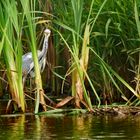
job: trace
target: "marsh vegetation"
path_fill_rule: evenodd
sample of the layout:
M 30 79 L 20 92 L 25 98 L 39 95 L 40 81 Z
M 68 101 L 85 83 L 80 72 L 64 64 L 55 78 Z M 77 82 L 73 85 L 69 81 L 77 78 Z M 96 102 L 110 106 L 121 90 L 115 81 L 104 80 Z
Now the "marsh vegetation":
M 93 112 L 93 105 L 100 107 L 100 105 L 124 104 L 128 106 L 139 106 L 140 102 L 140 22 L 139 18 L 140 14 L 140 2 L 137 0 L 130 1 L 118 0 L 90 0 L 86 1 L 82 0 L 61 0 L 57 1 L 45 0 L 4 0 L 0 1 L 0 67 L 0 98 L 9 100 L 5 108 L 8 112 L 10 110 L 14 111 L 27 112 L 29 108 L 34 112 L 44 111 L 57 108 L 86 108 L 88 111 Z M 34 64 L 35 78 L 31 80 L 29 76 L 24 87 L 22 81 L 22 55 L 28 52 L 32 52 Z M 49 46 L 47 54 L 47 63 L 44 71 L 41 75 L 37 55 L 37 50 L 41 50 L 44 38 L 43 31 L 47 28 L 51 30 L 51 35 L 49 41 Z M 30 107 L 31 101 L 33 103 Z

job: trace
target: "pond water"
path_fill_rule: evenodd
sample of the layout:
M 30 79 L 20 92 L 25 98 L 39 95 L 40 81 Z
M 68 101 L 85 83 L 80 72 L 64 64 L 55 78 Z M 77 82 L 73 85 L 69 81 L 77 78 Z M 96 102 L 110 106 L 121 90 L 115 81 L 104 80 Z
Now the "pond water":
M 96 117 L 91 115 L 69 116 L 58 116 L 52 117 L 32 115 L 20 115 L 18 116 L 13 115 L 9 116 L 1 116 L 0 119 L 0 140 L 88 140 L 103 140 L 101 139 L 108 140 L 139 140 L 140 138 L 140 117 L 118 118 L 120 117 L 104 116 Z

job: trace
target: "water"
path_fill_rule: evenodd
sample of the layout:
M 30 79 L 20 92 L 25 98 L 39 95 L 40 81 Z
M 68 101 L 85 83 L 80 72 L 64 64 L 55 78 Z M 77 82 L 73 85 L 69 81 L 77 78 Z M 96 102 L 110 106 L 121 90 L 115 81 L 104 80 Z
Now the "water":
M 136 117 L 122 118 L 109 116 L 101 117 L 103 116 L 97 117 L 91 115 L 71 116 L 52 117 L 42 116 L 26 115 L 22 115 L 20 116 L 12 116 L 0 117 L 0 140 L 139 140 L 140 138 L 140 117 Z

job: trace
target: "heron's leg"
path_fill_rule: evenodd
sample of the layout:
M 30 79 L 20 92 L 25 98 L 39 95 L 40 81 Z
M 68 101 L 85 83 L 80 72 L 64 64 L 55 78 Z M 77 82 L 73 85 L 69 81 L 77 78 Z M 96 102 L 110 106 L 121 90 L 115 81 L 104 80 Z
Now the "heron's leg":
M 34 90 L 35 86 L 35 83 L 33 78 L 31 76 L 29 79 L 30 89 L 30 93 L 34 93 L 34 92 L 35 88 Z
M 32 83 L 32 78 L 30 76 L 29 80 L 30 84 L 30 93 L 32 93 L 32 88 L 33 90 Z
M 23 88 L 24 88 L 25 83 L 27 76 L 28 75 L 24 75 L 22 78 Z

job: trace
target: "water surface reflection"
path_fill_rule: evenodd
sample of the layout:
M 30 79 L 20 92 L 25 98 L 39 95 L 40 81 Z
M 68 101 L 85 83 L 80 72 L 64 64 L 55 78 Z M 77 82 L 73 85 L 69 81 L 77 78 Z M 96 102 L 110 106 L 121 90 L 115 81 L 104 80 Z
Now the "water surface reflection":
M 32 140 L 57 140 L 70 139 L 79 140 L 77 139 L 85 140 L 89 139 L 96 140 L 102 140 L 100 139 L 108 140 L 112 140 L 116 139 L 121 140 L 127 139 L 128 140 L 132 140 L 132 139 L 136 140 L 140 139 L 140 117 L 131 118 L 133 117 L 125 118 L 119 118 L 110 116 L 100 117 L 94 117 L 91 115 L 72 116 L 54 117 L 41 116 L 27 115 L 22 115 L 20 116 L 0 117 L 0 140 Z

